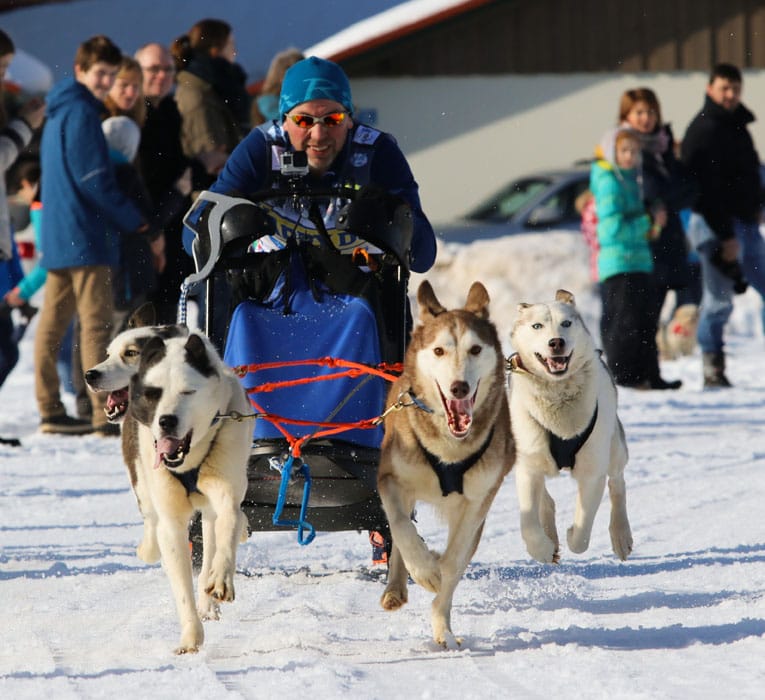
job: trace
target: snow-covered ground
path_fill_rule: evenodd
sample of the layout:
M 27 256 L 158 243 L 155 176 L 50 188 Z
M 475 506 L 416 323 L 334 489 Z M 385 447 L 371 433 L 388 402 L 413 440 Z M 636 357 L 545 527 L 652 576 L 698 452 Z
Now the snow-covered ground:
M 0 447 L 0 589 L 7 604 L 0 631 L 0 698 L 29 698 L 271 698 L 275 697 L 432 698 L 760 698 L 765 678 L 765 531 L 762 515 L 765 490 L 765 380 L 759 298 L 751 292 L 737 299 L 729 340 L 729 374 L 735 389 L 701 392 L 699 354 L 663 365 L 664 376 L 685 381 L 680 392 L 620 392 L 620 410 L 632 455 L 627 471 L 628 505 L 635 542 L 634 554 L 623 564 L 609 550 L 607 501 L 598 514 L 589 551 L 577 556 L 563 548 L 560 566 L 541 565 L 529 559 L 520 537 L 513 475 L 509 476 L 490 513 L 481 544 L 454 598 L 453 629 L 465 639 L 463 651 L 445 653 L 430 642 L 429 607 L 432 595 L 413 585 L 408 606 L 393 614 L 379 608 L 385 570 L 372 567 L 365 533 L 319 533 L 312 545 L 299 547 L 292 532 L 255 534 L 239 550 L 236 602 L 224 607 L 221 621 L 206 624 L 206 642 L 198 655 L 173 656 L 179 628 L 167 581 L 159 566 L 145 566 L 133 554 L 142 529 L 116 440 L 38 435 L 31 361 L 32 328 L 23 341 L 23 358 L 0 392 L 0 436 L 19 435 L 23 448 Z M 575 235 L 522 236 L 442 251 L 439 266 L 426 276 L 449 306 L 461 303 L 472 279 L 483 279 L 493 298 L 493 313 L 505 339 L 518 301 L 550 300 L 560 285 L 575 293 L 591 325 L 597 320 L 598 307 L 587 281 L 586 255 Z M 559 531 L 572 517 L 575 484 L 565 475 L 549 485 L 558 505 Z M 443 532 L 429 511 L 419 511 L 419 528 L 429 542 L 443 543 Z

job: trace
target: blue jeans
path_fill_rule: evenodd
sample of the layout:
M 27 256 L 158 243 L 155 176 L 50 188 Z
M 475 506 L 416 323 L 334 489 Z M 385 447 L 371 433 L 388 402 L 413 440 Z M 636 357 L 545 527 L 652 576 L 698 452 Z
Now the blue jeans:
M 733 310 L 733 281 L 722 273 L 712 262 L 710 258 L 719 243 L 702 216 L 693 213 L 689 223 L 689 237 L 698 250 L 702 269 L 702 284 L 703 290 L 698 331 L 698 341 L 702 352 L 719 353 L 723 351 L 723 330 Z M 740 261 L 744 275 L 751 286 L 758 292 L 765 303 L 765 240 L 760 233 L 758 223 L 734 220 L 734 228 L 740 247 Z M 763 325 L 765 328 L 765 306 L 763 306 Z

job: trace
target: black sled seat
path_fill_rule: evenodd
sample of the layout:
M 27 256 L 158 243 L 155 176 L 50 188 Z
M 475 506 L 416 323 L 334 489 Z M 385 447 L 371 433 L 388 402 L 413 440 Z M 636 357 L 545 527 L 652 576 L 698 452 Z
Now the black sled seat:
M 187 285 L 204 284 L 204 330 L 222 351 L 226 363 L 239 372 L 255 413 L 247 492 L 242 506 L 253 532 L 295 527 L 301 545 L 310 542 L 315 531 L 376 530 L 387 534 L 388 527 L 375 486 L 383 428 L 373 421 L 382 414 L 391 371 L 403 358 L 407 332 L 408 251 L 411 240 L 411 215 L 406 205 L 387 210 L 377 202 L 354 204 L 359 192 L 345 188 L 314 191 L 293 184 L 286 190 L 270 190 L 247 200 L 203 193 L 199 199 L 212 205 L 195 226 L 194 252 L 198 272 L 187 280 Z M 273 252 L 254 252 L 251 244 L 266 231 L 274 231 L 273 214 L 258 206 L 266 202 L 287 202 L 307 210 L 329 199 L 343 200 L 339 224 L 346 245 L 341 253 L 320 224 L 313 240 L 284 234 L 284 248 Z

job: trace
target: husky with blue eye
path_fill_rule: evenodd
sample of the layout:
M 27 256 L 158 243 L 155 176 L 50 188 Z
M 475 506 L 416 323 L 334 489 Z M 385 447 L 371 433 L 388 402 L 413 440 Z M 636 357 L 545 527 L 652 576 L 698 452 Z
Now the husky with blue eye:
M 509 359 L 510 377 L 510 409 L 517 452 L 515 478 L 521 516 L 521 532 L 529 554 L 539 562 L 557 563 L 560 557 L 554 503 L 545 486 L 545 478 L 559 475 L 561 470 L 569 470 L 579 489 L 573 523 L 567 530 L 567 542 L 570 550 L 578 554 L 588 549 L 594 519 L 607 483 L 611 502 L 610 534 L 613 551 L 623 561 L 631 553 L 633 541 L 627 515 L 624 471 L 629 457 L 623 427 L 617 415 L 617 391 L 613 380 L 576 308 L 573 294 L 559 289 L 554 301 L 549 303 L 521 303 L 510 337 L 515 354 Z

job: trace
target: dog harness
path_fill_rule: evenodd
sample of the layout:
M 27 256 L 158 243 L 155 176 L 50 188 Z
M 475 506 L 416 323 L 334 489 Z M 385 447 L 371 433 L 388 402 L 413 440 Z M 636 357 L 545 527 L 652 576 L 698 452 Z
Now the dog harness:
M 566 468 L 574 469 L 576 455 L 581 448 L 586 442 L 593 430 L 598 416 L 598 406 L 596 405 L 592 417 L 588 425 L 583 432 L 571 438 L 561 438 L 548 430 L 550 452 L 559 470 Z
M 588 425 L 583 432 L 571 438 L 561 438 L 548 430 L 550 452 L 559 470 L 566 468 L 574 468 L 576 455 L 592 433 L 597 420 L 598 412 L 597 402 L 592 417 Z M 506 359 L 506 371 L 528 373 L 522 363 L 518 353 L 514 353 Z M 598 354 L 602 363 L 602 352 L 598 350 Z
M 200 493 L 197 483 L 199 475 L 200 467 L 197 467 L 188 471 L 178 473 L 169 469 L 167 470 L 185 487 L 188 496 L 192 493 Z
M 445 463 L 437 456 L 428 451 L 417 438 L 418 445 L 438 477 L 440 487 L 444 498 L 453 492 L 463 494 L 463 481 L 465 473 L 480 460 L 492 441 L 494 430 L 493 426 L 485 441 L 478 451 L 463 460 L 453 463 Z

